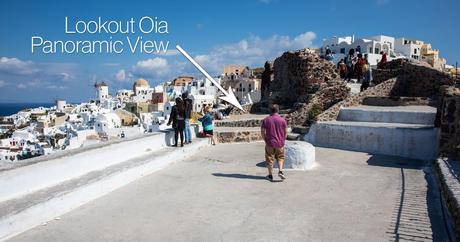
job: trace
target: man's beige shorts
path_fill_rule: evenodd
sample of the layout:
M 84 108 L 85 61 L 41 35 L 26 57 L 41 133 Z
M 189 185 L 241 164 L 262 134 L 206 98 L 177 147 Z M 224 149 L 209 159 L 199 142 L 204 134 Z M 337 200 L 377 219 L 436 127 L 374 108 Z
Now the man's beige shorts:
M 285 156 L 285 154 L 284 147 L 279 148 L 275 148 L 268 145 L 266 145 L 265 148 L 265 159 L 267 163 L 268 166 L 273 167 L 273 166 L 275 159 L 279 162 L 284 162 Z

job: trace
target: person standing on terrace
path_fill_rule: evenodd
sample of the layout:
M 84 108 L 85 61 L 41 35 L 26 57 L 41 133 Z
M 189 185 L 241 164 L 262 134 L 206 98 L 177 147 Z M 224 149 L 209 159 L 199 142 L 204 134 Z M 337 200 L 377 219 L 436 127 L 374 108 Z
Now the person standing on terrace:
M 283 165 L 285 157 L 285 152 L 284 148 L 285 142 L 287 135 L 287 123 L 285 119 L 279 115 L 279 107 L 277 104 L 273 104 L 271 108 L 271 114 L 262 121 L 261 126 L 261 135 L 266 144 L 265 149 L 265 159 L 267 163 L 268 173 L 267 179 L 273 182 L 273 168 L 274 160 L 277 159 L 279 169 L 278 176 L 283 180 L 287 178 L 283 172 Z

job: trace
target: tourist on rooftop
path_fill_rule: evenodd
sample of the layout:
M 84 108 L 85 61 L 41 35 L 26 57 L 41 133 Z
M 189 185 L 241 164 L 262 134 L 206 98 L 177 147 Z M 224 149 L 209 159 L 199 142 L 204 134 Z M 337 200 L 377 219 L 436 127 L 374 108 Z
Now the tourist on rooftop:
M 359 44 L 356 48 L 356 51 L 359 55 L 361 52 L 361 47 Z
M 331 50 L 329 49 L 327 49 L 326 52 L 325 59 L 331 62 L 334 60 L 334 55 L 333 55 Z
M 261 135 L 265 143 L 265 158 L 269 174 L 266 178 L 271 181 L 273 181 L 273 168 L 274 160 L 276 159 L 278 163 L 279 170 L 278 175 L 282 180 L 287 179 L 283 171 L 283 165 L 285 157 L 284 149 L 285 141 L 287 134 L 287 124 L 286 120 L 279 115 L 279 107 L 277 104 L 273 104 L 271 108 L 271 114 L 262 121 L 261 126 Z
M 204 109 L 204 113 L 206 114 L 202 117 L 198 119 L 201 123 L 202 121 L 203 131 L 206 136 L 211 138 L 211 143 L 212 145 L 216 145 L 217 142 L 214 136 L 213 131 L 213 117 L 211 111 L 212 111 L 212 107 L 211 106 L 206 106 Z
M 366 53 L 364 58 L 365 62 L 363 66 L 363 81 L 360 88 L 360 92 L 362 92 L 368 88 L 372 79 L 372 70 L 368 60 L 368 56 Z
M 382 59 L 380 61 L 377 66 L 380 70 L 381 69 L 385 66 L 384 65 L 387 61 L 387 54 L 383 51 L 381 51 L 380 54 L 382 55 Z
M 344 59 L 341 59 L 338 64 L 339 74 L 340 72 L 340 77 L 341 79 L 345 79 L 347 74 L 347 67 L 345 63 Z
M 348 54 L 345 59 L 345 63 L 347 67 L 347 81 L 350 82 L 353 76 L 354 69 L 354 55 L 355 51 L 354 49 L 350 49 Z
M 363 77 L 363 68 L 365 64 L 365 61 L 362 54 L 360 53 L 359 52 L 357 61 L 355 65 L 355 74 L 357 78 L 357 82 L 360 83 Z
M 185 118 L 185 106 L 183 101 L 180 97 L 175 99 L 176 104 L 172 107 L 171 112 L 171 114 L 167 125 L 171 125 L 171 122 L 173 128 L 175 132 L 174 136 L 175 142 L 174 147 L 178 147 L 178 136 L 180 136 L 181 142 L 181 147 L 183 147 L 184 141 Z
M 192 134 L 190 126 L 190 121 L 193 105 L 193 100 L 187 97 L 185 100 L 185 143 L 187 144 L 192 142 Z

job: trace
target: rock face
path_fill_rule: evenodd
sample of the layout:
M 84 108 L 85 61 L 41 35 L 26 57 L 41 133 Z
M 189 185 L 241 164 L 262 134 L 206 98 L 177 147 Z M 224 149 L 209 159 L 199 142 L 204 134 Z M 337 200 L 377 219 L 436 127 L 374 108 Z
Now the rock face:
M 313 168 L 315 164 L 315 149 L 313 145 L 304 141 L 286 141 L 285 150 L 285 157 L 284 168 L 290 169 L 294 169 L 307 170 Z
M 438 109 L 438 114 L 436 124 L 440 129 L 440 152 L 442 156 L 446 156 L 458 159 L 460 158 L 460 90 L 459 88 L 448 86 L 443 86 L 440 91 L 441 93 L 441 98 Z
M 443 85 L 451 85 L 453 82 L 452 77 L 429 66 L 411 62 L 404 59 L 398 59 L 389 62 L 384 65 L 382 69 L 373 70 L 373 80 L 374 84 L 379 84 L 391 78 L 397 78 L 397 81 L 390 95 L 393 96 L 422 97 L 435 97 L 439 95 L 439 88 Z
M 274 102 L 290 106 L 297 102 L 304 102 L 309 99 L 309 95 L 313 94 L 322 89 L 335 85 L 338 77 L 339 77 L 336 67 L 328 61 L 321 59 L 314 49 L 304 49 L 294 52 L 286 52 L 275 60 L 273 66 L 274 79 L 270 84 L 269 89 L 271 94 L 269 98 Z
M 316 50 L 312 49 L 304 49 L 293 52 L 286 52 L 275 60 L 272 65 L 267 61 L 262 80 L 262 89 L 263 95 L 262 100 L 266 105 L 274 103 L 278 104 L 283 107 L 294 108 L 286 117 L 290 125 L 309 125 L 316 117 L 316 115 L 342 100 L 349 95 L 349 89 L 344 82 L 340 80 L 336 66 L 328 61 L 321 59 Z

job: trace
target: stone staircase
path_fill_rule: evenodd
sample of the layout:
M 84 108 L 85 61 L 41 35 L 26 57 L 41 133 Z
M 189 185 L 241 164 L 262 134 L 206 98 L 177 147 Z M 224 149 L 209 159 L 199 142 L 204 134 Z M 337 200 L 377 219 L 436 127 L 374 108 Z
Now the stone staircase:
M 438 149 L 438 129 L 434 127 L 434 121 L 436 114 L 436 108 L 428 106 L 370 106 L 364 105 L 360 106 L 341 108 L 338 117 L 337 121 L 330 121 L 318 122 L 313 125 L 304 139 L 316 146 L 335 148 L 349 150 L 404 157 L 423 160 L 432 160 L 437 157 Z
M 173 132 L 168 131 L 116 142 L 112 142 L 94 147 L 87 147 L 56 155 L 52 155 L 45 157 L 36 157 L 40 160 L 29 165 L 6 171 L 0 173 L 0 228 L 0 242 L 26 230 L 54 219 L 67 212 L 90 201 L 100 197 L 131 182 L 157 171 L 172 163 L 189 157 L 209 145 L 207 139 L 194 139 L 193 143 L 182 148 L 175 148 L 168 146 L 172 143 Z

